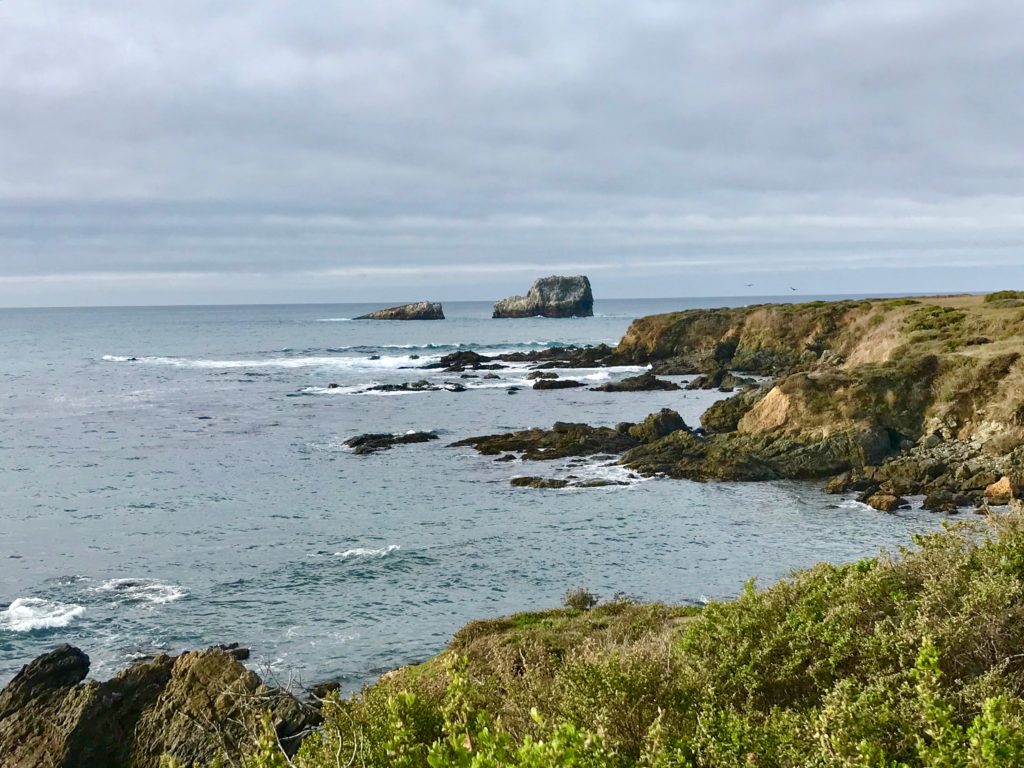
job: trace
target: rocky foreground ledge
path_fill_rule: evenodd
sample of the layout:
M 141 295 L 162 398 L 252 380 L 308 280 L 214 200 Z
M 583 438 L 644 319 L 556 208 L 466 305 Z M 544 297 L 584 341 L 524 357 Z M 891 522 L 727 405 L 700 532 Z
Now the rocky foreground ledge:
M 154 768 L 166 754 L 184 765 L 207 765 L 224 756 L 236 759 L 260 737 L 262 720 L 268 716 L 283 750 L 290 754 L 296 750 L 303 735 L 320 722 L 320 712 L 283 691 L 268 686 L 239 662 L 237 649 L 215 648 L 173 656 L 162 655 L 133 665 L 104 683 L 86 679 L 90 664 L 88 656 L 76 647 L 63 645 L 29 663 L 0 694 L 0 764 L 5 768 Z

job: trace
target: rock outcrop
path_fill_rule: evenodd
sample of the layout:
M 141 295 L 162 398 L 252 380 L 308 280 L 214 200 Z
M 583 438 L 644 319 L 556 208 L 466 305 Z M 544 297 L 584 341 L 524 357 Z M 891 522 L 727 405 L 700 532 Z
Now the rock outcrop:
M 389 449 L 397 445 L 421 443 L 439 439 L 434 432 L 410 432 L 398 435 L 387 433 L 367 433 L 356 436 L 345 441 L 346 446 L 353 449 L 353 453 L 357 455 L 366 455 Z
M 589 279 L 585 276 L 552 276 L 535 280 L 526 296 L 513 296 L 499 301 L 494 305 L 493 318 L 520 318 L 541 316 L 551 318 L 588 317 L 593 315 L 593 296 Z
M 217 648 L 172 657 L 164 655 L 132 665 L 107 682 L 85 681 L 89 668 L 89 657 L 78 649 L 65 644 L 29 663 L 0 694 L 0 764 L 7 768 L 154 768 L 165 754 L 185 765 L 207 765 L 219 759 L 236 765 L 245 753 L 255 748 L 262 718 L 269 717 L 285 750 L 294 754 L 303 735 L 320 721 L 319 713 L 282 691 L 265 686 L 256 674 L 246 669 L 230 653 Z
M 681 389 L 679 385 L 674 382 L 657 378 L 652 372 L 648 371 L 636 376 L 628 377 L 616 382 L 611 382 L 595 387 L 591 387 L 592 391 L 607 392 L 669 391 L 675 391 Z
M 441 303 L 422 301 L 379 310 L 354 318 L 358 320 L 441 320 L 445 319 Z

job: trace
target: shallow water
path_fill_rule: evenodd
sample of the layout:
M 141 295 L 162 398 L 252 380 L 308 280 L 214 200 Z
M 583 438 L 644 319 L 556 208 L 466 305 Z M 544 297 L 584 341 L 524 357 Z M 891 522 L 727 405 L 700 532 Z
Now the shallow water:
M 566 589 L 581 584 L 606 597 L 617 593 L 687 603 L 734 595 L 751 576 L 764 584 L 818 560 L 845 561 L 909 543 L 911 533 L 937 526 L 936 518 L 917 511 L 886 516 L 803 483 L 711 484 L 648 479 L 623 487 L 542 491 L 509 487 L 516 473 L 628 477 L 601 459 L 543 464 L 499 463 L 448 443 L 467 436 L 568 420 L 609 425 L 672 406 L 692 425 L 719 393 L 671 392 L 609 394 L 580 390 L 506 392 L 509 384 L 524 384 L 525 369 L 499 371 L 500 382 L 409 369 L 455 349 L 516 350 L 571 343 L 616 342 L 636 315 L 727 302 L 722 300 L 598 301 L 595 318 L 564 320 L 490 320 L 488 304 L 445 304 L 447 321 L 399 323 L 346 320 L 373 308 L 365 305 L 31 310 L 0 310 L 0 522 L 0 683 L 40 652 L 66 641 L 89 652 L 99 678 L 138 656 L 237 640 L 253 649 L 253 661 L 308 680 L 339 678 L 352 687 L 395 665 L 424 658 L 442 648 L 453 631 L 470 619 L 557 605 Z M 343 447 L 344 439 L 365 431 L 402 432 L 437 429 L 443 439 L 357 457 Z M 364 395 L 367 385 L 423 379 L 466 384 L 467 391 Z M 634 372 L 622 369 L 572 372 L 594 382 Z

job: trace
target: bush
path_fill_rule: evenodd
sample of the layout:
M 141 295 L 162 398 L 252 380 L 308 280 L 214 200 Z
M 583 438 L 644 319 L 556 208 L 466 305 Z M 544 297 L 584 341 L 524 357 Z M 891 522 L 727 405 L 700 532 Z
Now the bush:
M 589 610 L 598 604 L 598 597 L 584 587 L 580 586 L 569 590 L 565 594 L 563 600 L 563 605 L 567 608 L 583 611 Z
M 359 697 L 329 705 L 323 730 L 306 741 L 292 763 L 298 768 L 325 768 L 342 764 L 444 768 L 448 766 L 647 766 L 651 768 L 771 768 L 885 766 L 905 768 L 1007 768 L 1024 765 L 1024 558 L 1024 521 L 1010 514 L 984 523 L 964 524 L 915 539 L 916 548 L 844 565 L 821 564 L 759 592 L 751 582 L 736 600 L 709 605 L 695 617 L 663 606 L 604 605 L 589 611 L 555 611 L 478 624 L 461 648 L 369 689 Z M 267 738 L 251 767 L 276 768 L 273 739 Z
M 990 293 L 984 297 L 985 304 L 997 304 L 1007 306 L 1018 306 L 1021 301 L 1024 300 L 1024 291 L 1006 290 Z

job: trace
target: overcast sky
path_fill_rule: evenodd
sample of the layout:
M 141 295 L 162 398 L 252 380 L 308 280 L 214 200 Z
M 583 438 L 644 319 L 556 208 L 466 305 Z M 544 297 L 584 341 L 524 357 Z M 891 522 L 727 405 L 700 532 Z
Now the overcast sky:
M 0 0 L 0 306 L 491 298 L 524 290 L 534 277 L 557 272 L 590 274 L 598 297 L 773 294 L 795 287 L 805 293 L 981 290 L 1024 286 L 1024 7 L 1020 0 L 596 0 L 268 2 L 261 0 L 109 0 Z

